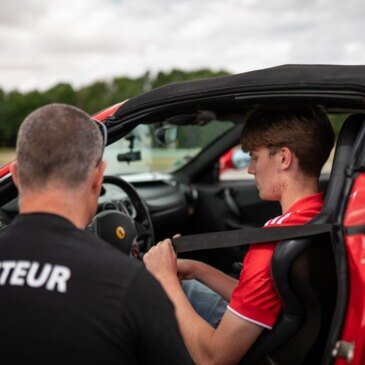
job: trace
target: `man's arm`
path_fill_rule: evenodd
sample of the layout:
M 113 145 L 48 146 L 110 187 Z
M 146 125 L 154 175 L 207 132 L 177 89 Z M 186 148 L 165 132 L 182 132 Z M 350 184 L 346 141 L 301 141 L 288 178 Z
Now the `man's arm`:
M 238 280 L 235 279 L 211 266 L 199 261 L 192 260 L 179 259 L 177 262 L 177 273 L 180 280 L 184 280 L 195 279 L 199 281 L 211 289 L 222 297 L 227 301 L 229 301 L 232 295 L 233 290 L 238 285 Z
M 175 307 L 175 311 L 179 327 L 186 345 L 195 363 L 200 364 L 235 364 L 241 359 L 263 330 L 262 327 L 242 319 L 227 310 L 218 328 L 214 329 L 195 312 L 181 288 L 179 281 L 176 275 L 177 270 L 176 263 L 176 256 L 171 245 L 171 240 L 165 240 L 164 243 L 158 245 L 153 248 L 145 255 L 144 260 L 147 268 L 160 282 Z

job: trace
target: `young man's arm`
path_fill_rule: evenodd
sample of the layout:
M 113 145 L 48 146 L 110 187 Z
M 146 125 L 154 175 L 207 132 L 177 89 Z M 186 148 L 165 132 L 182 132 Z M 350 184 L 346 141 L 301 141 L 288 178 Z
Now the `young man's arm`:
M 238 280 L 235 279 L 211 266 L 199 261 L 182 259 L 178 259 L 177 262 L 177 273 L 180 280 L 184 280 L 195 279 L 199 281 L 211 289 L 222 297 L 227 301 L 229 301 L 232 295 L 233 290 L 238 285 Z
M 263 330 L 263 328 L 257 325 L 240 318 L 227 310 L 218 328 L 214 329 L 195 312 L 181 288 L 180 283 L 176 275 L 177 270 L 176 263 L 176 256 L 171 245 L 170 239 L 165 241 L 154 247 L 145 255 L 144 259 L 147 269 L 159 280 L 175 307 L 175 311 L 179 327 L 188 350 L 195 363 L 200 364 L 235 364 L 241 359 Z

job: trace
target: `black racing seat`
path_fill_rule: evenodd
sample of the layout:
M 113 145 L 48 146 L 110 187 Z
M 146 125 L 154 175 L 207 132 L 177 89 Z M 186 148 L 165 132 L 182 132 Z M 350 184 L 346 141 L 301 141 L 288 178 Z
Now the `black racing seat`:
M 275 250 L 271 265 L 272 277 L 283 304 L 283 310 L 277 322 L 272 331 L 265 330 L 240 363 L 246 365 L 265 365 L 320 364 L 322 360 L 336 301 L 337 287 L 336 269 L 333 251 L 329 234 L 323 234 L 316 236 L 297 239 L 290 239 L 279 242 Z M 365 123 L 365 115 L 355 114 L 348 117 L 341 130 L 338 140 L 328 187 L 323 208 L 320 214 L 307 224 L 330 223 L 335 212 L 345 180 L 344 172 L 351 155 L 352 147 L 361 128 Z

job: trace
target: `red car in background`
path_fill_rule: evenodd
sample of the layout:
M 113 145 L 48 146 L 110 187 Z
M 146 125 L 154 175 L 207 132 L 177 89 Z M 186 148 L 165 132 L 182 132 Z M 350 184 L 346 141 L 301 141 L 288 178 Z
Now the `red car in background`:
M 320 183 L 327 196 L 321 215 L 310 224 L 331 224 L 331 232 L 310 237 L 284 240 L 277 245 L 272 265 L 273 279 L 284 305 L 283 313 L 273 331 L 264 333 L 241 362 L 245 364 L 365 364 L 365 66 L 287 65 L 242 74 L 168 85 L 145 93 L 100 112 L 93 117 L 104 123 L 108 130 L 108 146 L 104 154 L 109 165 L 96 217 L 99 235 L 115 216 L 132 222 L 136 229 L 132 240 L 123 242 L 110 238 L 110 242 L 135 257 L 159 240 L 178 232 L 187 235 L 262 226 L 270 218 L 279 214 L 279 207 L 276 203 L 260 201 L 253 179 L 222 179 L 223 172 L 239 161 L 243 167 L 248 155 L 235 156 L 245 115 L 252 106 L 263 103 L 315 103 L 323 106 L 331 118 L 342 127 L 336 145 L 331 174 L 323 173 Z M 238 275 L 237 264 L 246 250 L 243 246 L 222 249 L 204 250 L 183 254 L 187 257 L 203 260 L 232 275 Z M 8 165 L 0 169 L 0 227 L 6 227 L 18 213 L 16 189 L 12 182 Z

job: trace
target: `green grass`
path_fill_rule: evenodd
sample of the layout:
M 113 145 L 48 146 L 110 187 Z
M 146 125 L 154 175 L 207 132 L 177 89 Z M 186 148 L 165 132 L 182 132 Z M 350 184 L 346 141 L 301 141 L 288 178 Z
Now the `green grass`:
M 15 152 L 15 148 L 0 148 L 0 167 L 1 167 L 14 160 L 16 155 Z

